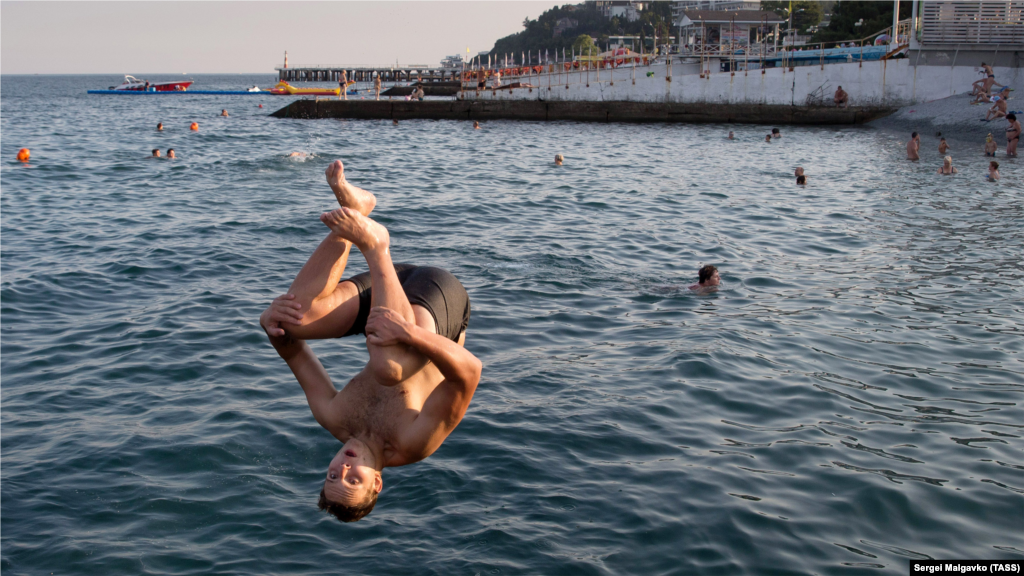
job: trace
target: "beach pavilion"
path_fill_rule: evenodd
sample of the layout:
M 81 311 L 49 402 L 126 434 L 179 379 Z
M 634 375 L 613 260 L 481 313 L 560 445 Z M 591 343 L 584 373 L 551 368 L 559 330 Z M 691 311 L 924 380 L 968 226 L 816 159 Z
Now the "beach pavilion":
M 741 52 L 748 53 L 758 53 L 772 51 L 778 48 L 779 27 L 784 21 L 780 16 L 770 11 L 748 10 L 729 11 L 725 10 L 684 10 L 676 24 L 679 28 L 679 44 L 681 53 L 725 54 Z M 769 33 L 774 31 L 774 45 L 770 47 L 765 43 Z

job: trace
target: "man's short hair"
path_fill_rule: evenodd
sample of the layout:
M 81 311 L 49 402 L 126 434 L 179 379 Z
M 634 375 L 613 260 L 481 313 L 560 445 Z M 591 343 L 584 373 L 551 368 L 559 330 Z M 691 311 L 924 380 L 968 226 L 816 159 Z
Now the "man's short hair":
M 329 501 L 326 497 L 324 490 L 322 489 L 319 496 L 318 507 L 320 510 L 324 510 L 333 515 L 342 522 L 354 522 L 359 520 L 369 514 L 373 509 L 377 500 L 378 492 L 371 487 L 368 497 L 361 504 L 354 506 L 349 506 Z
M 153 149 L 152 151 L 153 155 L 155 155 L 159 153 L 161 151 L 158 149 Z
M 918 133 L 916 132 L 912 132 L 912 138 L 918 136 Z
M 698 272 L 698 277 L 699 283 L 703 283 L 712 277 L 717 270 L 715 266 L 709 264 L 700 268 Z

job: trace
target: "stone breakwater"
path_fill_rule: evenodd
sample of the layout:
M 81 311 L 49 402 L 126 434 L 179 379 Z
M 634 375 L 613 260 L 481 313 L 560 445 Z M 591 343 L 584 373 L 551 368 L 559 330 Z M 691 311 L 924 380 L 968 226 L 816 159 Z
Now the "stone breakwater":
M 863 124 L 895 112 L 896 107 L 854 107 L 846 108 L 779 105 L 655 102 L 601 101 L 597 102 L 518 100 L 487 101 L 449 100 L 431 100 L 419 102 L 350 100 L 346 101 L 306 99 L 296 101 L 270 115 L 280 118 L 318 119 L 323 118 L 372 119 L 418 119 L 555 121 L 560 120 L 606 122 L 661 122 L 839 125 Z

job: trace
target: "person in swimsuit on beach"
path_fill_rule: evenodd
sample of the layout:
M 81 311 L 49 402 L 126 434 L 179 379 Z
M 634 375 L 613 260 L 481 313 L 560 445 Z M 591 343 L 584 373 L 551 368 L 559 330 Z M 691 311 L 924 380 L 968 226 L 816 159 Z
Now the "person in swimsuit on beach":
M 945 137 L 941 137 L 938 149 L 940 154 L 945 154 L 947 150 L 950 150 L 951 148 L 947 143 Z
M 1008 157 L 1017 157 L 1016 149 L 1021 135 L 1021 124 L 1017 119 L 1015 114 L 1011 113 L 1004 118 L 1011 124 L 1006 130 L 1007 144 L 1006 153 Z
M 1005 117 L 1008 111 L 1007 108 L 1008 105 L 1007 100 L 1009 96 L 1010 89 L 1008 87 L 1004 87 L 999 96 L 994 96 L 995 104 L 987 111 L 985 119 L 987 121 Z
M 952 166 L 952 160 L 951 156 L 944 156 L 944 161 L 943 166 L 938 169 L 938 174 L 947 175 L 957 174 L 958 170 Z
M 381 89 L 381 80 L 379 75 L 375 77 L 374 81 L 375 99 L 379 101 Z
M 986 143 L 984 148 L 985 156 L 995 157 L 997 146 L 991 133 L 986 136 Z
M 920 137 L 917 132 L 912 132 L 912 137 L 906 146 L 908 160 L 919 160 Z
M 704 289 L 709 290 L 718 287 L 720 283 L 720 278 L 718 270 L 715 266 L 708 264 L 700 268 L 698 272 L 698 283 L 690 286 L 689 290 L 700 290 Z
M 347 182 L 341 161 L 335 161 L 326 170 L 327 180 L 342 208 L 319 216 L 330 231 L 295 278 L 287 294 L 277 297 L 260 316 L 260 323 L 278 354 L 285 360 L 301 386 L 316 421 L 344 444 L 329 464 L 317 506 L 345 522 L 356 521 L 372 511 L 383 485 L 381 469 L 415 463 L 433 454 L 462 420 L 480 380 L 482 363 L 463 346 L 470 315 L 470 300 L 463 286 L 451 273 L 437 268 L 392 263 L 388 230 L 368 216 L 377 204 L 374 195 Z M 365 333 L 370 362 L 339 391 L 336 387 L 305 340 L 343 337 Z M 350 250 L 354 244 L 367 260 L 369 271 L 342 281 Z
M 995 77 L 992 67 L 983 62 L 981 64 L 982 72 L 985 76 L 983 79 L 976 81 L 972 84 L 972 95 L 976 95 L 980 92 L 990 92 L 991 88 L 995 83 Z

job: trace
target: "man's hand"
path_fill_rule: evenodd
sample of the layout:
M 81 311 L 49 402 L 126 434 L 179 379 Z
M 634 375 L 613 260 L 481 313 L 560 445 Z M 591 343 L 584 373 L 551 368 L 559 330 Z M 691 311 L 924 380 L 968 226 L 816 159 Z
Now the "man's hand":
M 378 346 L 388 346 L 408 342 L 413 325 L 392 309 L 378 306 L 371 308 L 366 324 L 365 330 L 367 337 L 367 343 Z
M 294 302 L 295 296 L 292 294 L 285 294 L 274 299 L 270 305 L 260 316 L 260 323 L 269 336 L 274 337 L 280 337 L 286 335 L 285 330 L 281 327 L 282 323 L 297 325 L 301 325 L 301 321 L 305 313 L 300 312 L 301 304 Z

